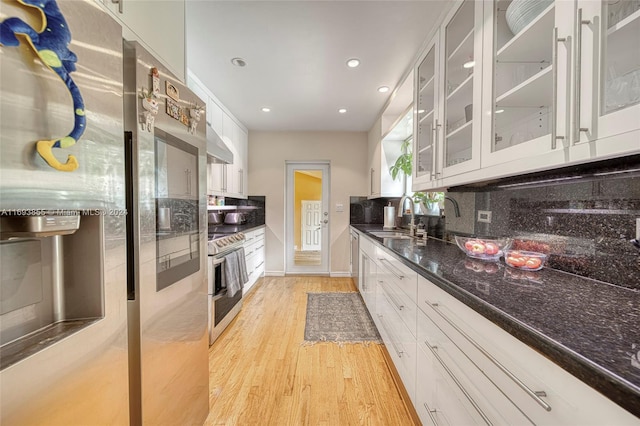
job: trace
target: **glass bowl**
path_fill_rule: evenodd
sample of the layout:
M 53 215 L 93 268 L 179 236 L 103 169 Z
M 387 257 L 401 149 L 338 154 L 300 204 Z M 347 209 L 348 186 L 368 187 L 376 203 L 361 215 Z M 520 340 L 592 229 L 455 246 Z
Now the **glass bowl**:
M 508 249 L 513 241 L 508 238 L 503 238 L 491 239 L 472 237 L 463 237 L 455 235 L 455 240 L 457 245 L 467 256 L 478 259 L 487 260 L 498 260 L 503 255 L 503 251 Z
M 546 254 L 538 252 L 515 250 L 505 250 L 504 258 L 507 265 L 513 268 L 528 271 L 537 271 L 543 268 L 547 258 Z

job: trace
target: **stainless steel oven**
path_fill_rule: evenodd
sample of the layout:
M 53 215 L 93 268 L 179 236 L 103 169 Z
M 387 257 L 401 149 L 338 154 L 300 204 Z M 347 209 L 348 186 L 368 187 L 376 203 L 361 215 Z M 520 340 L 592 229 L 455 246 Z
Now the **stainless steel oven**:
M 209 332 L 209 344 L 211 345 L 219 336 L 240 311 L 242 304 L 242 288 L 230 297 L 228 292 L 225 269 L 225 264 L 227 256 L 235 252 L 243 250 L 244 238 L 244 234 L 240 233 L 230 235 L 224 234 L 211 235 L 208 242 L 208 282 Z

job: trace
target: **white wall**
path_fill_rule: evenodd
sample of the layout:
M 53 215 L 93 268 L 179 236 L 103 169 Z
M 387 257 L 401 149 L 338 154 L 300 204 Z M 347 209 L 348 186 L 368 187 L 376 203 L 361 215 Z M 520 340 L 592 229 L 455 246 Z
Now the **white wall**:
M 369 177 L 367 167 L 367 132 L 268 132 L 250 131 L 248 155 L 249 187 L 252 195 L 264 195 L 266 199 L 266 263 L 265 270 L 267 275 L 283 275 L 285 270 L 285 194 L 286 172 L 285 161 L 305 161 L 326 160 L 330 161 L 331 178 L 330 185 L 330 271 L 332 275 L 344 275 L 349 273 L 350 248 L 349 231 L 349 196 L 366 196 Z M 344 212 L 335 212 L 337 202 L 344 205 Z

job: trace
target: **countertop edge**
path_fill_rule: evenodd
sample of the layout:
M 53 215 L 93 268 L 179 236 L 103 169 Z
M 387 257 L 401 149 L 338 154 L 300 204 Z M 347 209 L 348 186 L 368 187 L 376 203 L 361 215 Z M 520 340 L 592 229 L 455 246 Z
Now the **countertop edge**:
M 400 254 L 393 251 L 383 245 L 383 239 L 370 234 L 367 230 L 359 229 L 357 225 L 350 224 L 351 228 L 375 242 L 386 251 L 399 259 L 402 263 L 422 276 L 507 332 L 606 397 L 634 415 L 640 417 L 640 390 L 632 384 L 612 372 L 548 337 L 539 331 L 459 287 L 455 283 L 445 279 L 423 268 Z M 360 225 L 365 228 L 373 225 Z

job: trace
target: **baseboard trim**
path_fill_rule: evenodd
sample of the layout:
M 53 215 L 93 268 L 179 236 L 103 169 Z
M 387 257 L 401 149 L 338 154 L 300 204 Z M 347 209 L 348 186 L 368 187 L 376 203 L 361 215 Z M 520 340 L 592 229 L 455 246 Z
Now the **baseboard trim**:
M 351 273 L 348 271 L 344 271 L 340 272 L 330 272 L 330 277 L 340 277 L 344 278 L 351 277 Z
M 285 276 L 285 272 L 283 271 L 265 271 L 264 274 L 264 276 L 275 277 L 283 277 Z

